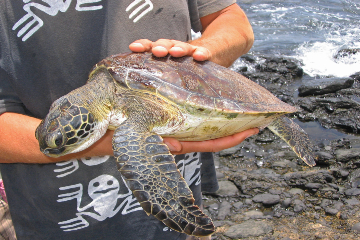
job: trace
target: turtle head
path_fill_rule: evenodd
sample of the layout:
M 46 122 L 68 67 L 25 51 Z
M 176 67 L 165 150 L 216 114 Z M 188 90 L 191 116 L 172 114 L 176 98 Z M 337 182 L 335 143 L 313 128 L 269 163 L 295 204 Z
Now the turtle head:
M 41 151 L 48 156 L 53 157 L 59 157 L 71 153 L 78 152 L 88 147 L 100 138 L 99 134 L 92 134 L 96 131 L 97 123 L 93 114 L 89 110 L 84 107 L 72 104 L 66 96 L 64 96 L 53 103 L 47 116 L 36 129 L 35 135 L 39 143 Z

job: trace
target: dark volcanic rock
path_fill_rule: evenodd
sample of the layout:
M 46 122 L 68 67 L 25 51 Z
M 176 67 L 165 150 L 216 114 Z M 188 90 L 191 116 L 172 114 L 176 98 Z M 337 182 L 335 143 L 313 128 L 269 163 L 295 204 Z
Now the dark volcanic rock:
M 260 236 L 271 232 L 272 230 L 273 232 L 273 227 L 268 223 L 264 221 L 258 221 L 250 220 L 240 224 L 234 225 L 229 228 L 225 233 L 224 235 L 229 237 L 233 239 L 243 238 L 254 237 Z
M 228 216 L 230 214 L 230 210 L 232 206 L 231 206 L 229 202 L 225 201 L 224 201 L 220 204 L 219 208 L 219 212 L 217 218 L 219 220 L 224 220 L 226 216 Z
M 345 195 L 350 196 L 359 196 L 360 194 L 360 189 L 358 188 L 352 188 L 350 189 L 349 189 L 345 191 Z
M 269 194 L 259 194 L 253 197 L 255 198 L 251 199 L 255 202 L 259 202 L 267 206 L 275 205 L 276 204 L 280 202 L 280 197 L 279 195 Z
M 352 230 L 357 232 L 360 233 L 360 222 L 359 222 L 355 224 L 354 224 L 352 228 Z
M 332 182 L 335 179 L 333 175 L 333 172 L 328 170 L 311 170 L 307 171 L 297 172 L 292 172 L 285 174 L 284 175 L 284 179 L 289 185 L 293 186 L 304 187 L 309 183 L 322 183 L 320 184 L 328 183 Z
M 334 56 L 335 59 L 343 58 L 345 57 L 349 57 L 355 54 L 356 54 L 360 53 L 360 49 L 358 48 L 353 48 L 351 49 L 342 49 L 337 52 Z
M 293 205 L 294 203 L 294 212 L 300 212 L 306 210 L 306 206 L 303 201 L 302 201 L 298 199 L 295 199 Z
M 297 71 L 301 72 L 299 63 L 295 60 L 273 57 L 251 56 L 243 58 L 249 68 L 239 68 L 248 77 L 266 88 L 282 100 L 299 108 L 299 112 L 290 115 L 302 121 L 318 121 L 321 126 L 316 123 L 304 124 L 312 133 L 317 165 L 313 168 L 306 166 L 281 139 L 265 129 L 256 136 L 247 139 L 235 148 L 222 152 L 218 158 L 217 172 L 222 174 L 221 182 L 223 194 L 208 194 L 204 196 L 204 209 L 214 219 L 227 219 L 216 222 L 217 230 L 212 239 L 226 240 L 243 238 L 268 240 L 283 239 L 335 239 L 339 240 L 360 239 L 360 140 L 359 136 L 360 130 L 360 72 L 351 76 L 352 80 L 344 79 L 315 79 L 315 94 L 323 95 L 298 97 L 296 93 L 300 83 L 314 79 L 307 75 L 301 77 L 297 76 Z M 325 81 L 325 91 L 316 85 Z M 329 135 L 338 139 L 328 139 Z
M 344 109 L 359 107 L 360 103 L 346 97 L 327 97 L 325 98 L 316 98 L 315 101 L 320 106 L 327 106 L 331 105 L 332 107 L 339 108 L 346 108 Z
M 358 81 L 360 81 L 360 72 L 356 72 L 356 73 L 351 75 L 350 77 Z
M 335 152 L 336 158 L 339 161 L 343 162 L 347 162 L 355 158 L 360 158 L 360 148 L 353 148 L 349 149 L 340 149 Z
M 353 189 L 354 188 L 358 188 L 356 187 L 360 188 L 360 169 L 357 169 L 351 173 L 349 177 L 350 182 L 351 181 Z
M 317 79 L 309 81 L 303 85 L 300 86 L 298 90 L 299 92 L 299 96 L 320 95 L 326 94 L 329 93 L 333 93 L 339 90 L 349 88 L 353 85 L 354 81 L 354 79 L 350 78 L 326 78 L 322 79 Z
M 246 55 L 241 58 L 248 62 L 254 64 L 258 60 L 262 60 L 255 66 L 256 72 L 242 72 L 242 74 L 252 80 L 257 82 L 261 85 L 268 83 L 276 83 L 281 84 L 291 82 L 295 79 L 303 76 L 303 70 L 300 66 L 295 59 L 286 58 L 282 57 L 264 56 L 254 57 L 250 55 Z

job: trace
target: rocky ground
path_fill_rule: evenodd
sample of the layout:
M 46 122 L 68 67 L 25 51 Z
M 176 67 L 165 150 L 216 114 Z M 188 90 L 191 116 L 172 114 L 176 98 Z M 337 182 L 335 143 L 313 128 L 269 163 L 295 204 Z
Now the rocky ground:
M 268 89 L 285 102 L 299 107 L 299 112 L 291 116 L 305 122 L 317 122 L 321 124 L 311 130 L 310 136 L 316 136 L 318 128 L 323 130 L 313 140 L 318 161 L 315 167 L 311 168 L 302 163 L 285 143 L 266 129 L 259 134 L 247 140 L 238 146 L 216 154 L 216 164 L 220 190 L 215 194 L 205 194 L 205 210 L 213 219 L 217 229 L 212 239 L 259 239 L 263 240 L 314 239 L 360 239 L 360 76 L 360 72 L 347 78 L 331 78 L 313 79 L 303 74 L 300 64 L 294 60 L 274 57 L 248 55 L 243 57 L 248 66 L 252 66 L 252 71 L 247 67 L 238 67 L 238 71 Z M 327 138 L 326 129 L 336 129 L 344 133 L 338 138 Z

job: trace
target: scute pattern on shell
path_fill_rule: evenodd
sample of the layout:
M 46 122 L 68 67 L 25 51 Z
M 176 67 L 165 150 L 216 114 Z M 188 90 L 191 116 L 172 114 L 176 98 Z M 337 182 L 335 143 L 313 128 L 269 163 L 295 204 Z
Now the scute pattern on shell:
M 284 103 L 274 96 L 269 91 L 243 76 L 223 67 L 208 61 L 206 62 L 199 62 L 187 57 L 180 58 L 176 58 L 169 56 L 165 58 L 156 58 L 151 53 L 145 54 L 115 55 L 103 61 L 106 66 L 110 69 L 115 79 L 123 84 L 124 79 L 131 88 L 140 90 L 144 89 L 156 91 L 181 106 L 190 105 L 202 107 L 214 111 L 239 112 L 295 112 L 295 108 Z M 132 74 L 132 76 L 127 78 L 127 74 Z M 133 77 L 138 73 L 138 77 Z M 199 103 L 194 99 L 199 99 Z M 137 72 L 134 76 L 133 72 Z

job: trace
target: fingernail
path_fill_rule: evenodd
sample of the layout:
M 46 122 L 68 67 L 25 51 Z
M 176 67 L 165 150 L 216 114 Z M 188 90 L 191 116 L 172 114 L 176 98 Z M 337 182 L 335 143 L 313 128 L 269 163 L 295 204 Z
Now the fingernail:
M 182 51 L 180 52 L 184 51 L 181 47 L 172 47 L 171 50 L 174 51 Z
M 142 47 L 144 46 L 140 43 L 132 43 L 129 45 L 136 47 Z
M 162 51 L 167 51 L 167 49 L 165 47 L 161 46 L 157 46 L 153 48 L 154 51 L 154 49 Z
M 193 56 L 196 60 L 201 61 L 209 60 L 208 59 L 208 55 L 202 50 L 197 49 L 194 53 Z

